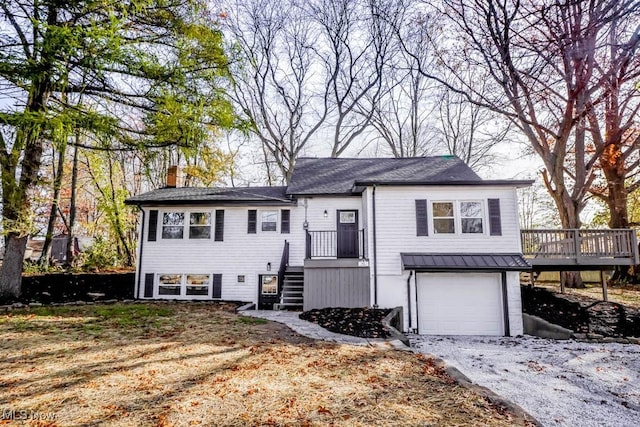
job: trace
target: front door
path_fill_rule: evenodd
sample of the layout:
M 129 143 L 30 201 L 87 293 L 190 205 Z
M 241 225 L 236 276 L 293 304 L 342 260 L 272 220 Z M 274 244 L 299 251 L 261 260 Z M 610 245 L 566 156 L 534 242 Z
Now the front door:
M 278 275 L 259 275 L 259 294 L 258 309 L 264 310 L 265 309 L 273 309 L 273 305 L 279 302 L 279 290 Z
M 358 258 L 359 253 L 358 236 L 358 210 L 337 210 L 337 258 Z

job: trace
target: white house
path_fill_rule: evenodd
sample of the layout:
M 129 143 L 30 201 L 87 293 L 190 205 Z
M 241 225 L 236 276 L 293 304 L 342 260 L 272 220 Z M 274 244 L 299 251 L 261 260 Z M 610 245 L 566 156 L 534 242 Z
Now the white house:
M 135 295 L 139 298 L 216 299 L 252 302 L 261 308 L 281 308 L 362 307 L 403 307 L 405 329 L 424 334 L 516 335 L 523 333 L 518 271 L 531 268 L 522 257 L 517 214 L 516 187 L 530 185 L 530 181 L 483 180 L 457 157 L 445 156 L 417 158 L 373 159 L 298 158 L 291 181 L 288 187 L 208 188 L 162 188 L 127 200 L 140 207 L 142 215 Z

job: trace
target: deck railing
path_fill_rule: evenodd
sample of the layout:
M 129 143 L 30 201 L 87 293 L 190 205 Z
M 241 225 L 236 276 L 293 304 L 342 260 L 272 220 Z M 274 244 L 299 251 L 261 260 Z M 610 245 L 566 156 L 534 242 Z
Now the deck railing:
M 557 263 L 622 265 L 638 263 L 638 245 L 635 230 L 627 229 L 610 229 L 606 230 L 590 229 L 563 229 L 559 230 L 541 229 L 539 230 L 521 230 L 522 244 L 523 253 L 533 265 L 538 265 Z
M 324 230 L 320 231 L 306 231 L 306 252 L 305 256 L 307 259 L 320 258 L 339 258 L 341 257 L 366 259 L 365 229 L 352 231 L 353 236 L 348 235 L 349 232 L 342 231 L 341 233 L 347 233 L 346 241 L 349 242 L 346 249 L 354 249 L 345 251 L 350 253 L 348 257 L 343 253 L 339 253 L 338 242 L 338 232 L 335 230 L 328 231 Z

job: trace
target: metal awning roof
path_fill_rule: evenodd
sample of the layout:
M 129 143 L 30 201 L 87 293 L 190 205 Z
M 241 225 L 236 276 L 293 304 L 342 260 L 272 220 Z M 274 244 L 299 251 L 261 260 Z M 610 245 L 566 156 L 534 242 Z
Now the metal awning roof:
M 522 254 L 462 254 L 440 253 L 401 253 L 403 268 L 406 270 L 411 270 L 427 272 L 461 271 L 465 270 L 470 271 L 517 271 L 530 270 L 532 267 L 525 259 Z

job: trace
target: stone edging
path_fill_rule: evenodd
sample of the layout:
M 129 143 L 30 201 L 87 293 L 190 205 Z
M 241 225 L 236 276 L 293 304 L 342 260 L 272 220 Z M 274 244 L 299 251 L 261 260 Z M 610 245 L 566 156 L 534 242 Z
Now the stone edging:
M 405 346 L 410 347 L 410 341 L 406 336 L 391 325 L 391 322 L 393 318 L 402 313 L 402 307 L 395 307 L 389 314 L 383 318 L 381 322 L 383 325 L 389 332 L 391 336 L 392 340 L 398 340 L 404 344 Z

